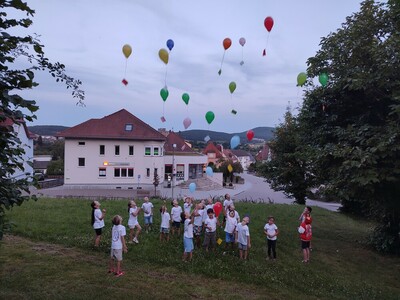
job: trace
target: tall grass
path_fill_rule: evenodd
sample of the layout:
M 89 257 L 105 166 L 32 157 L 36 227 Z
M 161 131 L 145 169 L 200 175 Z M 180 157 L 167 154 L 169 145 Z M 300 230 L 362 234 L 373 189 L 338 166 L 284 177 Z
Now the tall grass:
M 181 237 L 171 236 L 170 242 L 160 244 L 158 239 L 160 219 L 158 210 L 162 203 L 160 200 L 152 200 L 155 206 L 154 225 L 151 233 L 141 233 L 138 245 L 128 244 L 129 251 L 124 256 L 123 267 L 129 271 L 141 268 L 152 270 L 166 269 L 185 274 L 197 274 L 210 280 L 219 279 L 249 284 L 265 288 L 279 299 L 296 299 L 304 297 L 319 299 L 398 299 L 400 289 L 398 281 L 399 267 L 399 259 L 394 257 L 382 257 L 365 247 L 364 242 L 372 224 L 318 208 L 313 208 L 313 235 L 311 259 L 310 264 L 303 264 L 297 228 L 302 207 L 291 205 L 236 203 L 236 209 L 241 216 L 249 215 L 251 220 L 249 225 L 252 243 L 249 261 L 240 261 L 237 254 L 223 255 L 224 243 L 216 248 L 215 253 L 207 253 L 200 249 L 195 249 L 193 262 L 189 263 L 180 262 L 183 249 Z M 104 264 L 108 256 L 110 245 L 111 219 L 113 215 L 120 214 L 124 219 L 125 226 L 128 218 L 127 201 L 102 201 L 102 208 L 107 209 L 106 223 L 100 249 L 93 250 L 94 233 L 90 223 L 91 206 L 90 201 L 71 199 L 41 199 L 35 203 L 27 203 L 14 209 L 8 216 L 14 222 L 13 233 L 37 241 L 44 241 L 71 247 L 78 247 L 87 253 L 97 251 L 104 255 Z M 277 261 L 266 261 L 266 244 L 263 229 L 269 215 L 274 215 L 280 232 L 277 245 Z M 218 237 L 224 238 L 223 230 L 218 228 Z M 143 215 L 139 221 L 143 226 Z

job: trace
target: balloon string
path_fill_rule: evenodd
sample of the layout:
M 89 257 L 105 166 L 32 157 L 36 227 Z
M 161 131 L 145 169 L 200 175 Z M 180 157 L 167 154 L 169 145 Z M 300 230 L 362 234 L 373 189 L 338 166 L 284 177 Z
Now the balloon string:
M 224 51 L 223 56 L 221 62 L 220 70 L 222 70 L 222 66 L 224 61 L 225 52 L 227 51 Z
M 244 53 L 243 55 L 244 51 L 244 48 L 242 46 L 242 62 L 244 59 L 243 60 L 244 57 Z
M 167 77 L 168 65 L 166 65 L 165 76 L 165 88 L 167 88 Z
M 163 102 L 163 118 L 165 115 L 165 102 Z
M 268 32 L 267 37 L 266 45 L 266 49 L 267 49 L 269 40 L 270 32 Z
M 128 59 L 126 59 L 125 67 L 124 78 L 126 78 L 127 69 L 127 65 Z

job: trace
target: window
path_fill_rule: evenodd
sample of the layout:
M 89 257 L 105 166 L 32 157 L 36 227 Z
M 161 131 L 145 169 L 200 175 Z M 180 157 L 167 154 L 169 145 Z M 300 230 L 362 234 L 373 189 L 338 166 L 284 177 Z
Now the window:
M 146 168 L 146 177 L 150 177 L 150 168 Z
M 85 142 L 78 142 L 78 145 L 82 146 L 85 145 Z
M 159 147 L 154 147 L 153 150 L 153 155 L 155 156 L 159 156 Z
M 154 168 L 154 175 L 158 175 L 158 168 Z
M 115 145 L 115 155 L 120 155 L 120 146 L 119 145 Z
M 106 177 L 106 168 L 99 168 L 99 177 Z
M 105 155 L 105 145 L 100 145 L 99 154 L 101 155 Z
M 133 129 L 133 124 L 126 124 L 125 127 L 125 131 L 132 131 Z
M 85 158 L 78 158 L 78 166 L 82 166 L 81 167 L 85 166 Z
M 134 168 L 114 168 L 114 177 L 134 177 Z
M 151 147 L 145 147 L 145 156 L 150 156 L 151 154 Z
M 132 156 L 134 155 L 134 146 L 130 145 L 132 146 L 129 146 L 129 155 Z

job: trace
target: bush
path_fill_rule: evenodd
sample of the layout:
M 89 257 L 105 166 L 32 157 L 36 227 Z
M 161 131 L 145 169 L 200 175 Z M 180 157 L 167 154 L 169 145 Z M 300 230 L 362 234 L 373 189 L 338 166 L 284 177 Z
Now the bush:
M 47 171 L 47 175 L 64 175 L 64 161 L 62 160 L 54 160 L 56 161 L 51 161 L 48 166 Z

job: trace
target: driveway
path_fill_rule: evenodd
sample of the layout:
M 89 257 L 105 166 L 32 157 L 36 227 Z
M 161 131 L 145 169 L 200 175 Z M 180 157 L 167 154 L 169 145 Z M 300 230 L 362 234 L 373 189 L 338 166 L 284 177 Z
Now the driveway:
M 182 198 L 186 196 L 190 196 L 196 199 L 205 199 L 209 197 L 216 198 L 221 198 L 227 193 L 231 194 L 231 198 L 237 201 L 248 201 L 285 204 L 293 204 L 293 200 L 285 196 L 283 192 L 279 192 L 272 190 L 267 182 L 262 178 L 249 174 L 244 173 L 240 175 L 245 179 L 245 184 L 237 184 L 232 188 L 223 188 L 212 191 L 195 191 L 192 193 L 187 189 L 183 189 L 178 186 L 171 188 L 157 187 L 161 197 L 168 198 L 172 198 L 172 193 L 175 198 Z M 49 197 L 80 197 L 87 198 L 96 197 L 119 198 L 133 198 L 136 194 L 136 190 L 98 189 L 93 189 L 73 188 L 62 186 L 52 188 L 37 190 L 32 190 L 33 194 L 41 195 Z M 312 200 L 307 200 L 307 205 L 321 207 L 333 211 L 338 211 L 340 203 L 331 203 Z M 149 185 L 150 195 L 153 195 L 154 189 Z

